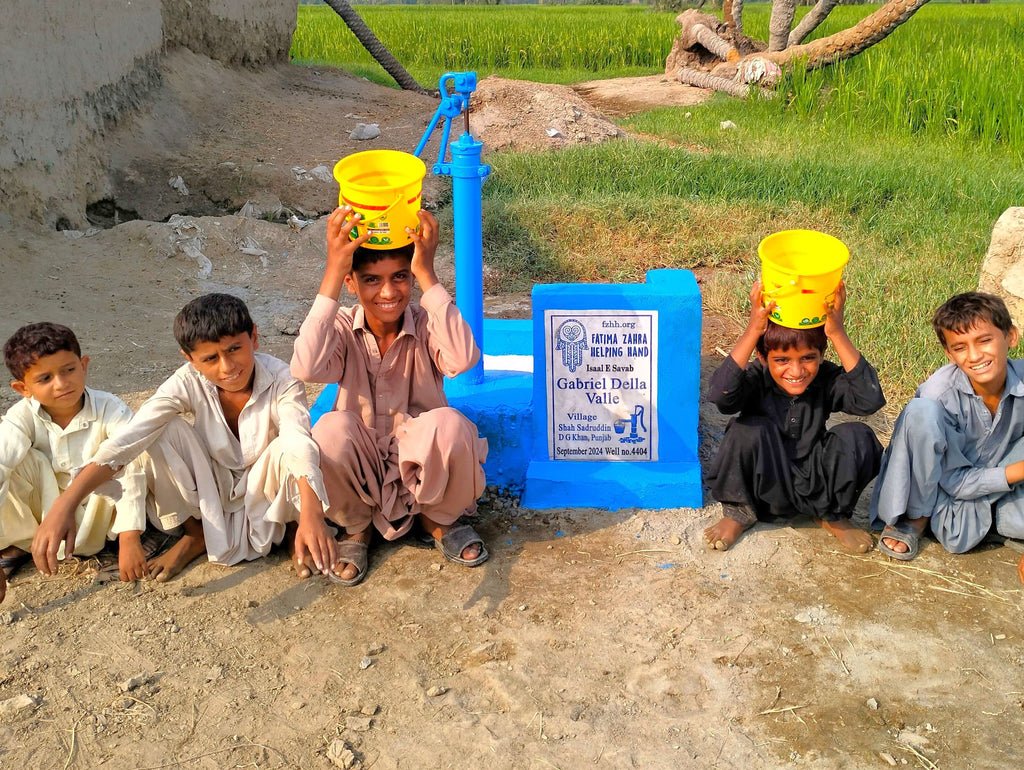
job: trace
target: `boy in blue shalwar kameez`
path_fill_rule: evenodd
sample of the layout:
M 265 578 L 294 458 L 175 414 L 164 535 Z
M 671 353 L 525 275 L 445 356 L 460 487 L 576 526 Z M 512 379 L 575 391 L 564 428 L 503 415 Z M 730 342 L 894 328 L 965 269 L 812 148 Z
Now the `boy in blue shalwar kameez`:
M 1024 361 L 1008 359 L 1008 352 L 1020 339 L 1004 302 L 993 295 L 970 291 L 950 298 L 934 313 L 933 328 L 950 361 L 924 382 L 898 418 L 871 500 L 872 522 L 885 524 L 878 548 L 896 559 L 909 560 L 918 554 L 921 534 L 928 525 L 939 542 L 951 553 L 964 553 L 977 545 L 993 530 L 1004 537 L 1024 538 L 1024 413 Z M 1018 565 L 1018 574 L 1024 582 L 1024 556 Z

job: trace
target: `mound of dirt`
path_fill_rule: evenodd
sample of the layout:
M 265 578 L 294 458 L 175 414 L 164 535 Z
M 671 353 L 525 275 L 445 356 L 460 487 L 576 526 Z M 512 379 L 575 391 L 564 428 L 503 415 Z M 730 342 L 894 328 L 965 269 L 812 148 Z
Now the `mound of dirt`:
M 618 118 L 661 107 L 681 107 L 697 105 L 707 100 L 713 92 L 709 90 L 682 84 L 678 79 L 664 74 L 590 81 L 573 84 L 572 89 L 588 102 L 601 110 L 608 116 Z
M 471 128 L 475 137 L 483 142 L 486 150 L 534 150 L 555 149 L 578 144 L 591 144 L 625 136 L 624 132 L 569 87 L 505 79 L 492 76 L 480 81 L 471 102 Z

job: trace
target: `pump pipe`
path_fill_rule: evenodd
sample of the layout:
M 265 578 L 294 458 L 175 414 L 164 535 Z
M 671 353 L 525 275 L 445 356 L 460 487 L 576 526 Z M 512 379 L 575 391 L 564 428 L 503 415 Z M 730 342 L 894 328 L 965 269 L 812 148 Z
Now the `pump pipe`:
M 456 305 L 469 325 L 479 348 L 484 351 L 483 322 L 482 198 L 482 183 L 491 170 L 489 165 L 480 163 L 482 144 L 471 136 L 469 126 L 469 100 L 477 85 L 476 72 L 446 73 L 439 79 L 441 101 L 414 153 L 419 158 L 442 116 L 444 121 L 437 163 L 433 164 L 433 174 L 450 176 L 453 181 L 453 221 L 455 256 Z M 470 384 L 481 383 L 485 377 L 482 356 L 476 367 L 455 379 Z M 465 115 L 465 131 L 454 144 L 449 145 L 452 120 L 461 113 Z M 453 91 L 448 93 L 447 82 L 452 81 Z M 451 162 L 444 159 L 450 149 Z

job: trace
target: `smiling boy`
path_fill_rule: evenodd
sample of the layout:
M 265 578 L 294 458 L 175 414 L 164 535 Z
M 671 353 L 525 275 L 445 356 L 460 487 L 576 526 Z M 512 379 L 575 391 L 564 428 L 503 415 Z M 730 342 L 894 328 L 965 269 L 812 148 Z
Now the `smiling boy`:
M 335 410 L 322 416 L 313 429 L 330 503 L 327 516 L 344 530 L 339 557 L 345 567 L 334 579 L 344 585 L 356 585 L 366 573 L 368 548 L 374 527 L 388 540 L 402 537 L 417 520 L 449 561 L 473 567 L 488 559 L 482 538 L 460 516 L 473 513 L 486 481 L 482 467 L 488 448 L 472 422 L 447 404 L 442 381 L 471 369 L 481 356 L 471 331 L 434 272 L 434 257 L 438 241 L 438 224 L 428 212 L 419 211 L 422 233 L 409 232 L 413 242 L 404 248 L 385 250 L 364 248 L 370 233 L 349 239 L 360 218 L 347 206 L 331 213 L 327 228 L 328 263 L 317 295 L 296 341 L 291 366 L 292 375 L 309 382 L 339 383 Z M 342 309 L 338 300 L 343 288 L 358 299 L 357 306 Z M 419 307 L 410 303 L 414 280 L 423 292 Z
M 879 549 L 896 559 L 909 560 L 918 555 L 921 534 L 928 525 L 941 544 L 952 553 L 964 553 L 979 544 L 992 530 L 1005 537 L 1024 539 L 1024 415 L 1024 361 L 1008 358 L 1008 353 L 1020 340 L 1004 301 L 992 295 L 972 291 L 951 297 L 933 315 L 933 328 L 950 362 L 925 381 L 897 419 L 871 502 L 872 521 L 884 523 Z M 1018 564 L 1018 574 L 1024 583 L 1024 556 Z
M 759 519 L 807 514 L 838 539 L 845 551 L 865 553 L 873 544 L 870 534 L 853 526 L 849 521 L 860 494 L 877 472 L 882 449 L 870 426 L 857 422 L 845 422 L 826 430 L 826 422 L 833 411 L 868 416 L 886 403 L 874 369 L 855 348 L 844 329 L 845 284 L 839 283 L 832 306 L 827 306 L 825 326 L 792 330 L 768 320 L 775 303 L 762 304 L 761 283 L 756 281 L 750 293 L 751 313 L 746 329 L 711 380 L 709 399 L 725 414 L 738 414 L 729 424 L 707 478 L 713 497 L 723 504 L 723 518 L 703 533 L 711 548 L 725 551 Z M 823 359 L 829 340 L 843 365 L 839 366 Z M 756 349 L 757 360 L 747 363 Z
M 334 540 L 322 517 L 326 499 L 320 472 L 318 450 L 311 437 L 304 387 L 289 375 L 286 363 L 258 352 L 257 330 L 243 301 L 228 294 L 206 294 L 187 304 L 175 318 L 174 334 L 187 363 L 174 372 L 141 407 L 130 422 L 99 447 L 89 463 L 53 505 L 33 544 L 33 556 L 42 571 L 54 570 L 59 543 L 74 538 L 74 519 L 68 515 L 79 500 L 146 449 L 151 459 L 146 465 L 146 482 L 154 502 L 149 520 L 162 531 L 183 530 L 181 537 L 165 554 L 149 563 L 149 571 L 159 582 L 169 579 L 205 551 L 212 562 L 230 565 L 263 555 L 284 538 L 287 525 L 298 520 L 294 546 L 305 563 L 307 550 L 316 569 L 326 573 L 336 562 Z M 191 415 L 194 426 L 182 418 Z
M 0 421 L 0 602 L 6 594 L 6 578 L 30 558 L 31 543 L 49 506 L 107 437 L 129 422 L 132 412 L 116 395 L 85 387 L 89 356 L 82 356 L 79 342 L 70 328 L 45 321 L 20 327 L 4 345 L 5 362 L 13 377 L 12 388 L 23 397 Z M 119 489 L 109 489 L 114 497 L 93 493 L 72 510 L 77 530 L 70 551 L 89 556 L 100 551 L 108 539 L 118 538 L 120 578 L 128 582 L 144 575 L 146 558 L 139 537 L 145 526 L 145 478 L 140 464 L 131 464 L 119 478 Z

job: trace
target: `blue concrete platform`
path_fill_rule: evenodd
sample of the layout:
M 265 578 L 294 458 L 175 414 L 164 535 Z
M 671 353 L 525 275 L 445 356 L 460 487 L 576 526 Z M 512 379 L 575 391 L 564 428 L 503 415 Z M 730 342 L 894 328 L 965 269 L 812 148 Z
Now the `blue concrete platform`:
M 703 502 L 698 446 L 698 421 L 701 325 L 700 293 L 692 272 L 681 270 L 650 270 L 645 284 L 555 284 L 535 286 L 532 294 L 535 370 L 533 403 L 534 441 L 521 504 L 531 508 L 582 506 L 616 509 L 628 507 L 657 508 L 700 507 Z M 558 336 L 550 322 L 557 318 L 570 319 L 582 329 L 594 313 L 601 313 L 604 322 L 615 327 L 617 314 L 624 320 L 646 318 L 653 331 L 650 370 L 656 372 L 656 387 L 648 388 L 657 400 L 644 406 L 648 425 L 644 436 L 634 440 L 649 442 L 648 461 L 556 459 L 552 454 L 552 434 L 575 419 L 562 414 L 549 416 L 549 394 L 555 388 L 589 387 L 593 383 L 616 384 L 631 375 L 611 376 L 597 371 L 614 372 L 613 365 L 597 355 L 607 349 L 604 343 L 619 337 L 591 324 L 589 347 L 580 343 L 572 376 L 555 378 L 553 371 L 568 359 L 553 346 L 545 351 L 550 336 Z M 617 415 L 596 399 L 585 417 L 607 423 Z M 602 445 L 593 444 L 593 434 L 578 436 L 587 452 L 600 452 Z M 624 420 L 618 419 L 614 434 L 602 436 L 616 442 L 629 440 L 619 434 Z M 626 391 L 611 397 L 626 399 Z

